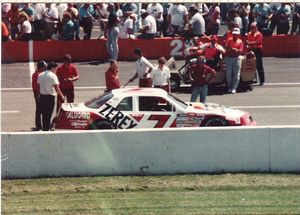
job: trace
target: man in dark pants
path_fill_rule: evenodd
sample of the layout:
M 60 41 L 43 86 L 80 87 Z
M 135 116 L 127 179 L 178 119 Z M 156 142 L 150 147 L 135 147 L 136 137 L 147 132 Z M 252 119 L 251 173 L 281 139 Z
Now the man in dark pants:
M 55 73 L 57 65 L 57 64 L 53 62 L 49 62 L 47 66 L 47 70 L 41 73 L 38 77 L 38 81 L 37 81 L 40 91 L 40 104 L 42 115 L 42 119 L 43 131 L 50 131 L 51 117 L 54 109 L 55 103 L 55 94 L 57 93 L 60 97 L 62 101 L 64 101 L 64 97 L 62 93 L 59 88 L 59 82 L 57 77 Z
M 40 94 L 38 85 L 37 81 L 39 74 L 45 71 L 47 66 L 45 61 L 41 60 L 37 62 L 37 70 L 33 73 L 32 78 L 32 88 L 34 96 L 36 106 L 35 117 L 35 130 L 38 131 L 42 129 L 41 120 L 42 115 L 40 105 Z
M 260 83 L 260 85 L 264 85 L 265 79 L 263 64 L 263 58 L 262 60 L 263 55 L 263 51 L 262 50 L 263 46 L 262 45 L 263 37 L 262 33 L 258 31 L 257 23 L 256 22 L 252 22 L 250 26 L 250 32 L 248 33 L 246 42 L 249 48 L 254 52 L 256 59 L 256 65 L 259 77 Z

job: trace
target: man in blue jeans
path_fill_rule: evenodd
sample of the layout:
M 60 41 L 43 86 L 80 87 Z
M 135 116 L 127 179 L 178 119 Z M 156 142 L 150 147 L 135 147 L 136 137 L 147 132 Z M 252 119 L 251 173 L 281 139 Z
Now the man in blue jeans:
M 210 67 L 206 65 L 205 64 L 203 60 L 199 59 L 197 63 L 189 66 L 188 72 L 189 76 L 190 79 L 192 83 L 192 87 L 191 102 L 196 102 L 198 95 L 200 96 L 200 100 L 201 104 L 206 102 L 206 98 L 208 91 L 208 84 L 212 78 L 216 75 L 216 71 Z M 211 74 L 208 80 L 207 79 L 207 74 Z

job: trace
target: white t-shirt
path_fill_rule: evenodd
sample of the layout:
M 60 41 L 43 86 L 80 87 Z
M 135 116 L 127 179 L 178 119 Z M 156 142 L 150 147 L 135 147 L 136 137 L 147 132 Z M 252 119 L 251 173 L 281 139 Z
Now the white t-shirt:
M 146 58 L 142 56 L 139 60 L 136 61 L 136 65 L 137 69 L 138 77 L 142 79 L 147 78 L 150 78 L 150 74 L 146 74 L 148 75 L 145 77 L 144 78 L 144 74 L 149 71 L 148 70 L 149 68 L 153 68 L 153 66 Z
M 39 74 L 37 83 L 40 85 L 40 94 L 45 95 L 51 95 L 55 96 L 56 91 L 55 93 L 54 85 L 58 85 L 59 83 L 57 76 L 52 71 L 48 70 L 45 71 L 40 74 Z
M 45 12 L 45 4 L 41 3 L 36 3 L 34 7 L 35 12 L 34 16 L 34 20 L 42 20 L 43 18 L 43 16 Z
M 170 77 L 171 77 L 169 68 L 165 66 L 164 65 L 162 70 L 158 67 L 160 66 L 155 66 L 157 67 L 154 67 L 152 72 L 150 73 L 153 80 L 153 85 L 162 86 L 168 85 L 168 81 Z
M 63 13 L 67 10 L 68 7 L 66 3 L 61 3 L 57 6 L 55 7 L 57 7 L 59 19 L 62 21 L 63 17 Z
M 133 29 L 133 20 L 131 18 L 127 18 L 129 19 L 126 19 L 124 23 L 121 27 L 119 33 L 119 38 L 121 38 L 125 39 L 129 37 L 128 30 L 129 29 Z
M 173 5 L 169 8 L 168 13 L 168 15 L 171 15 L 171 24 L 177 26 L 183 26 L 184 24 L 184 16 L 188 15 L 188 12 L 186 7 L 182 5 Z
M 27 20 L 25 20 L 22 25 L 21 27 L 20 23 L 18 26 L 19 30 L 19 32 L 26 33 L 30 33 L 28 34 L 32 33 L 32 28 L 31 23 Z M 22 32 L 22 29 L 24 29 L 24 32 Z
M 46 8 L 45 13 L 46 14 L 50 16 L 51 17 L 59 19 L 57 18 L 59 18 L 58 15 L 58 11 L 56 7 L 52 4 L 50 7 L 51 8 Z M 56 23 L 59 21 L 52 21 L 51 19 L 47 18 L 45 18 L 45 22 L 50 23 Z
M 205 32 L 205 21 L 203 17 L 200 13 L 198 13 L 194 14 L 194 15 L 189 22 L 189 23 L 192 27 L 193 31 L 193 33 L 197 35 L 204 34 Z
M 240 29 L 244 28 L 243 27 L 242 21 L 241 17 L 238 16 L 234 18 L 234 24 Z
M 163 21 L 163 17 L 162 16 L 163 12 L 163 8 L 161 4 L 160 3 L 156 3 L 156 5 L 155 5 L 152 3 L 150 3 L 147 7 L 147 12 L 157 20 L 159 21 Z M 157 17 L 160 12 L 162 14 L 158 17 Z
M 148 15 L 145 19 L 144 21 L 144 25 L 147 26 L 149 26 L 149 29 L 145 32 L 151 34 L 156 34 L 157 32 L 157 30 L 156 21 L 154 17 L 150 15 Z

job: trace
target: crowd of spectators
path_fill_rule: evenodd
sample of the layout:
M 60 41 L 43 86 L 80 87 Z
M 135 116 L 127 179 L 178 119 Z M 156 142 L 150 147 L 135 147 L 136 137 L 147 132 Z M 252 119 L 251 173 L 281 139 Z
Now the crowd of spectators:
M 119 38 L 134 38 L 151 39 L 157 37 L 177 36 L 182 36 L 190 38 L 194 36 L 211 35 L 218 35 L 221 23 L 227 25 L 232 23 L 241 30 L 242 35 L 249 31 L 249 24 L 255 21 L 258 25 L 258 29 L 266 36 L 274 33 L 281 34 L 300 34 L 300 3 L 220 3 L 186 3 L 182 4 L 178 3 L 98 3 L 91 4 L 87 3 L 44 3 L 2 3 L 2 41 L 10 40 L 20 40 L 25 41 L 32 40 L 42 40 L 51 39 L 58 40 L 91 39 L 92 30 L 98 25 L 100 29 L 99 38 L 108 37 L 109 32 L 115 27 L 118 27 L 118 31 L 114 30 L 114 35 L 117 31 Z M 109 18 L 112 13 L 118 18 L 115 19 Z M 83 37 L 80 39 L 80 31 L 83 30 Z

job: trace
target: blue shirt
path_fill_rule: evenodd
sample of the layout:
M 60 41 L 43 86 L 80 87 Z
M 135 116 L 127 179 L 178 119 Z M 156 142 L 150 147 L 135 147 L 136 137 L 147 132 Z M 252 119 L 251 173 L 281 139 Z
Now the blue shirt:
M 81 20 L 83 18 L 93 16 L 95 12 L 94 9 L 93 5 L 90 4 L 88 8 L 85 8 L 84 5 L 81 6 L 79 12 L 79 19 Z

